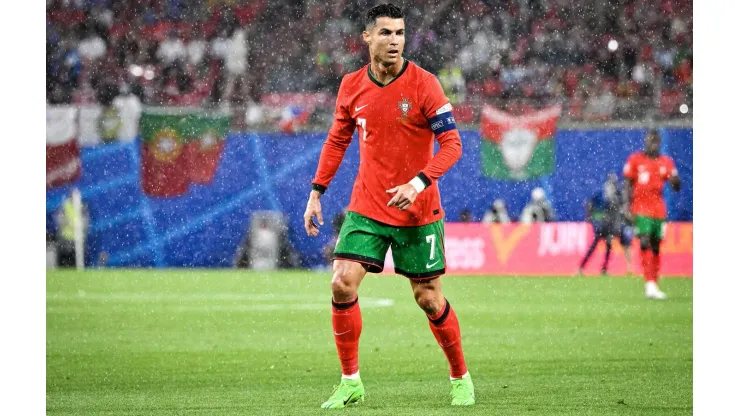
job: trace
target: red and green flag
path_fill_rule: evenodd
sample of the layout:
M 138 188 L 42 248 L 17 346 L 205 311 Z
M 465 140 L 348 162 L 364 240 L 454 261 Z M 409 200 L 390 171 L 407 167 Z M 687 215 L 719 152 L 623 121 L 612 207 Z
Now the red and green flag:
M 141 180 L 144 193 L 150 196 L 165 197 L 171 197 L 183 195 L 188 191 L 189 179 L 187 172 L 187 156 L 185 150 L 185 140 L 190 134 L 191 129 L 189 115 L 181 114 L 176 111 L 168 112 L 161 110 L 144 110 L 140 119 L 141 151 Z
M 187 138 L 186 145 L 186 150 L 188 161 L 188 176 L 191 183 L 208 184 L 212 181 L 220 161 L 226 135 L 229 129 L 231 120 L 228 113 L 204 112 L 191 115 L 192 135 Z
M 141 150 L 142 154 L 142 187 L 147 196 L 170 197 L 183 195 L 187 192 L 190 183 L 208 184 L 212 181 L 220 160 L 226 134 L 230 126 L 230 116 L 226 113 L 206 111 L 207 110 L 177 108 L 163 109 L 150 108 L 143 111 L 140 121 L 140 133 L 142 140 Z
M 481 114 L 481 171 L 487 176 L 499 179 L 514 180 L 524 180 L 534 178 L 552 173 L 555 167 L 555 147 L 554 138 L 559 118 L 561 114 L 561 106 L 555 106 L 521 116 L 515 116 L 485 105 Z

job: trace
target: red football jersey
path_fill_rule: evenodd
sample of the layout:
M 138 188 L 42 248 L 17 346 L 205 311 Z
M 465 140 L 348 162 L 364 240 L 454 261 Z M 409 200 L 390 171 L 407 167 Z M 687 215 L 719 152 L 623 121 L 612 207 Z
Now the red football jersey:
M 666 181 L 677 174 L 674 162 L 669 156 L 662 155 L 654 159 L 639 151 L 630 155 L 624 167 L 624 177 L 632 180 L 633 188 L 631 204 L 631 211 L 633 215 L 639 215 L 661 219 L 666 219 L 666 208 L 663 196 L 664 185 Z
M 358 213 L 385 224 L 397 226 L 419 226 L 434 222 L 444 217 L 437 181 L 462 155 L 462 145 L 451 112 L 452 108 L 435 76 L 406 60 L 401 71 L 390 83 L 383 85 L 373 78 L 368 65 L 343 77 L 337 97 L 334 120 L 322 150 L 317 171 L 312 181 L 314 188 L 323 191 L 333 178 L 357 127 L 360 152 L 360 165 L 353 189 L 348 210 Z M 408 182 L 418 175 L 427 186 L 417 197 L 414 203 L 404 211 L 386 205 L 393 196 L 385 191 Z M 440 143 L 440 150 L 434 155 L 434 138 Z

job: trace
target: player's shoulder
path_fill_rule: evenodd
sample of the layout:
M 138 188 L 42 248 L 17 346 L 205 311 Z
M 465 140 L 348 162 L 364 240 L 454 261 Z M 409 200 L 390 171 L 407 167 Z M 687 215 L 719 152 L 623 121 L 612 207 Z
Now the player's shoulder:
M 674 162 L 673 158 L 670 156 L 665 154 L 661 154 L 659 157 L 659 161 L 663 164 L 673 164 Z
M 363 75 L 367 74 L 369 64 L 365 64 L 360 68 L 352 72 L 348 73 L 343 76 L 343 80 L 350 81 L 355 81 L 359 79 L 362 79 Z
M 409 60 L 407 64 L 407 70 L 412 77 L 421 79 L 423 80 L 427 80 L 431 78 L 437 78 L 434 74 L 428 71 L 412 61 Z
M 358 85 L 362 80 L 363 75 L 367 72 L 368 65 L 366 64 L 359 69 L 352 72 L 346 74 L 342 77 L 341 84 L 345 89 L 349 86 Z
M 630 154 L 627 160 L 630 161 L 637 161 L 641 160 L 646 157 L 645 156 L 644 152 L 642 150 L 636 151 Z

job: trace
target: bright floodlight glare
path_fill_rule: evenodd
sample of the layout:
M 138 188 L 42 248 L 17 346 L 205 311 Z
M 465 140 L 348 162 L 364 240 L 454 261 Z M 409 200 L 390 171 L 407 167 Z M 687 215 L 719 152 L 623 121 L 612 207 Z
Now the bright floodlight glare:
M 613 52 L 617 50 L 619 45 L 618 46 L 618 42 L 614 39 L 611 39 L 608 43 L 608 47 L 609 51 Z
M 679 108 L 679 111 L 683 114 L 689 113 L 688 112 L 689 109 L 687 104 L 681 104 Z
M 143 68 L 141 66 L 135 65 L 131 65 L 129 71 L 130 69 L 131 74 L 137 77 L 141 76 L 144 72 Z
M 152 80 L 154 77 L 154 71 L 151 69 L 147 69 L 144 74 L 145 79 L 150 80 Z

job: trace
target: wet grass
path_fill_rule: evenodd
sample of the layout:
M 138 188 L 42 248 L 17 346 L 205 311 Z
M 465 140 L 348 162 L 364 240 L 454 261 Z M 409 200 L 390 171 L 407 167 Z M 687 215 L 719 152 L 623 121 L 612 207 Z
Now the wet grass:
M 318 407 L 339 380 L 339 367 L 331 330 L 329 277 L 326 273 L 189 270 L 92 270 L 81 273 L 56 271 L 47 273 L 47 412 L 54 415 L 295 415 L 328 413 Z M 360 295 L 364 323 L 360 349 L 361 374 L 368 394 L 365 403 L 343 411 L 355 415 L 444 415 L 456 410 L 466 414 L 546 415 L 679 415 L 692 413 L 692 279 L 663 279 L 662 287 L 670 297 L 667 301 L 648 301 L 642 297 L 642 281 L 634 278 L 563 278 L 445 277 L 443 290 L 459 316 L 467 362 L 476 386 L 477 403 L 472 409 L 451 409 L 447 364 L 411 294 L 404 277 L 372 275 L 364 280 Z

